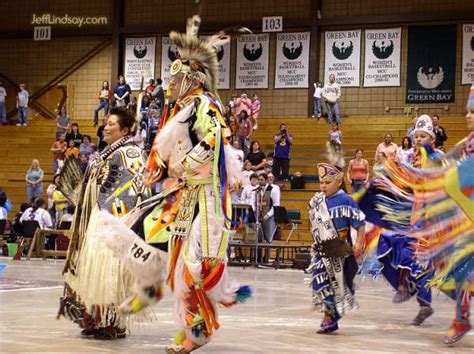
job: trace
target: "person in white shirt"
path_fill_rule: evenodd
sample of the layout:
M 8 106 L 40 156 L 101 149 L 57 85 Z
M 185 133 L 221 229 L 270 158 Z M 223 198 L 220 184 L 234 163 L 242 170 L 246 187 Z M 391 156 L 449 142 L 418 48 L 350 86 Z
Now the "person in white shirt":
M 325 98 L 328 117 L 328 122 L 331 126 L 334 123 L 333 118 L 333 111 L 336 118 L 335 124 L 341 124 L 341 120 L 339 106 L 339 102 L 341 95 L 341 90 L 339 84 L 336 83 L 334 74 L 331 74 L 328 81 L 323 89 L 322 93 L 322 97 Z
M 258 181 L 259 187 L 256 192 L 256 196 L 257 218 L 261 221 L 263 228 L 262 226 L 263 235 L 259 233 L 258 238 L 259 242 L 263 242 L 263 238 L 269 243 L 271 243 L 277 231 L 277 225 L 274 216 L 274 206 L 280 206 L 277 189 L 268 183 L 268 179 L 267 174 L 263 173 L 258 176 Z
M 275 205 L 279 206 L 280 204 L 281 189 L 280 188 L 278 185 L 274 184 L 275 177 L 274 176 L 272 173 L 268 173 L 267 175 L 268 179 L 268 184 L 272 186 L 272 188 L 274 199 L 278 203 Z M 274 192 L 273 190 L 274 188 Z
M 7 125 L 6 114 L 5 98 L 7 95 L 5 88 L 4 89 L 3 84 L 0 80 L 0 115 L 2 119 L 2 125 Z
M 249 177 L 249 184 L 248 184 L 243 188 L 240 200 L 241 200 L 241 203 L 251 205 L 255 213 L 256 210 L 256 204 L 255 199 L 256 195 L 255 191 L 259 188 L 258 183 L 258 177 L 256 173 L 252 173 Z
M 20 219 L 20 223 L 26 220 L 33 221 L 38 221 L 39 225 L 42 230 L 47 229 L 51 229 L 53 226 L 52 220 L 50 214 L 45 209 L 47 205 L 43 198 L 38 198 L 33 202 L 33 206 L 25 210 L 23 214 Z
M 27 90 L 25 88 L 26 85 L 23 83 L 19 85 L 20 90 L 18 93 L 17 98 L 18 120 L 17 126 L 26 126 L 27 124 L 27 111 L 29 99 L 29 94 Z
M 320 118 L 322 114 L 322 91 L 323 91 L 322 87 L 322 83 L 318 81 L 319 82 L 314 83 L 314 88 L 315 90 L 313 95 L 314 101 L 313 115 L 311 116 L 314 118 Z

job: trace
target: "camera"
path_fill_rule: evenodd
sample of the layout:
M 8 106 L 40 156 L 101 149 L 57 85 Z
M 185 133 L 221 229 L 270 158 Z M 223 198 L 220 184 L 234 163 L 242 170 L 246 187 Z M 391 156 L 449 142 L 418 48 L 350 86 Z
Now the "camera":
M 287 133 L 287 131 L 288 130 L 285 129 L 281 130 L 281 133 L 284 135 L 288 134 Z

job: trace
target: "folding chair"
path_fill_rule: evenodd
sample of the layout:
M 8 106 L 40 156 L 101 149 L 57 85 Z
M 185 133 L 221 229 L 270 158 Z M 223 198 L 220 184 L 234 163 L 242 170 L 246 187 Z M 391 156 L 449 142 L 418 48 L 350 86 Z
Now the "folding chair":
M 274 206 L 274 213 L 275 221 L 279 224 L 290 225 L 291 223 L 291 229 L 289 234 L 286 240 L 285 244 L 288 244 L 291 237 L 291 236 L 295 230 L 297 230 L 298 225 L 302 225 L 302 221 L 300 219 L 299 212 L 298 210 L 297 218 L 291 219 L 290 220 L 289 214 L 285 207 L 281 206 Z

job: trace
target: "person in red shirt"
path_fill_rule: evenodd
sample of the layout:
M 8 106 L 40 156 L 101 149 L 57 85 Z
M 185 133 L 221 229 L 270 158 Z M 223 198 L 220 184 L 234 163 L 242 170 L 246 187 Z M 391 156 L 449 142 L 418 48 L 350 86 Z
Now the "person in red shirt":
M 155 83 L 154 79 L 150 79 L 148 85 L 145 89 L 145 93 L 146 95 L 150 95 L 151 97 L 151 93 L 154 91 L 155 87 L 154 85 Z
M 51 152 L 53 152 L 53 173 L 56 173 L 58 169 L 59 165 L 59 161 L 65 159 L 65 153 L 67 148 L 67 144 L 65 141 L 65 134 L 61 134 L 58 136 L 58 140 L 53 143 L 50 149 Z
M 103 83 L 98 95 L 99 101 L 94 113 L 94 126 L 97 126 L 98 124 L 99 117 L 98 116 L 100 110 L 103 109 L 104 111 L 104 115 L 106 116 L 108 114 L 110 97 L 111 98 L 112 97 L 112 93 L 109 86 L 109 82 L 107 81 L 103 81 Z

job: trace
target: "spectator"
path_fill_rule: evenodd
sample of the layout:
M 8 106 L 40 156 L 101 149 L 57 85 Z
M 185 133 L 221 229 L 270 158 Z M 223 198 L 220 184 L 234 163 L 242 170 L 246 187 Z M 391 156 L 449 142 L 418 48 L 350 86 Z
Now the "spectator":
M 280 126 L 280 132 L 274 135 L 274 144 L 275 142 L 273 165 L 272 172 L 274 176 L 278 179 L 289 180 L 290 149 L 293 142 L 292 135 L 287 132 L 287 126 L 284 122 Z
M 103 131 L 107 123 L 107 116 L 104 116 L 103 121 L 103 125 L 100 126 L 97 131 L 98 143 L 98 144 L 97 148 L 100 153 L 107 145 L 107 144 L 103 139 Z
M 36 199 L 31 207 L 25 210 L 20 219 L 20 223 L 23 223 L 24 220 L 35 221 L 34 220 L 38 222 L 40 227 L 42 230 L 47 229 L 52 229 L 53 225 L 51 217 L 45 209 L 46 203 L 42 197 Z
M 411 142 L 412 147 L 413 146 L 415 145 L 414 138 L 414 132 L 415 126 L 417 119 L 417 117 L 414 117 L 412 120 L 412 125 L 407 131 L 406 136 L 410 138 Z
M 130 102 L 130 96 L 132 92 L 130 86 L 125 82 L 125 78 L 121 75 L 119 77 L 117 86 L 114 89 L 114 96 L 116 100 L 116 107 L 125 109 L 126 108 L 127 108 Z
M 56 213 L 53 197 L 53 193 L 57 188 L 56 182 L 59 175 L 55 175 L 52 182 L 48 187 L 46 192 L 47 194 L 47 202 L 48 212 L 49 212 L 52 219 L 54 220 Z
M 107 116 L 108 114 L 110 102 L 112 95 L 108 81 L 103 81 L 102 86 L 99 92 L 98 97 L 99 101 L 95 109 L 94 114 L 94 126 L 95 128 L 98 124 L 99 118 L 99 111 L 103 109 L 104 116 Z
M 326 106 L 328 117 L 328 124 L 334 124 L 333 117 L 333 111 L 334 109 L 334 114 L 336 118 L 336 123 L 341 125 L 341 119 L 340 115 L 339 102 L 341 95 L 341 90 L 339 85 L 335 81 L 335 77 L 332 73 L 329 77 L 329 82 L 325 86 L 322 91 L 322 96 L 326 102 Z
M 61 219 L 68 204 L 68 201 L 60 190 L 56 188 L 54 192 L 53 193 L 53 202 L 55 210 L 55 216 L 54 220 L 55 220 L 54 224 L 58 224 L 60 219 Z
M 154 140 L 159 128 L 160 122 L 160 111 L 158 110 L 154 110 L 150 122 L 150 138 L 148 143 L 150 147 L 152 147 Z
M 38 159 L 33 159 L 30 167 L 27 171 L 25 176 L 25 180 L 27 183 L 27 200 L 28 204 L 32 204 L 32 199 L 36 197 L 41 197 L 43 192 L 43 184 L 42 182 L 44 177 L 44 173 L 40 166 Z
M 135 145 L 137 145 L 140 149 L 144 149 L 146 139 L 147 135 L 146 128 L 146 124 L 145 122 L 141 122 L 140 126 L 133 138 Z
M 2 81 L 0 81 L 0 114 L 2 121 L 2 125 L 7 125 L 7 118 L 6 111 L 5 98 L 7 95 L 7 94 Z
M 257 94 L 255 93 L 253 96 L 252 100 L 251 109 L 251 119 L 253 124 L 253 128 L 255 131 L 258 127 L 258 120 L 259 114 L 261 107 L 261 103 L 259 99 Z
M 314 84 L 314 88 L 315 90 L 313 96 L 314 102 L 313 113 L 312 117 L 314 118 L 318 118 L 318 121 L 322 114 L 322 91 L 323 91 L 322 87 L 322 83 L 319 81 L 315 83 Z
M 367 160 L 363 159 L 363 149 L 357 149 L 356 151 L 355 158 L 350 161 L 347 172 L 347 177 L 352 189 L 352 193 L 355 193 L 362 189 L 369 179 L 369 165 Z
M 83 141 L 83 137 L 79 130 L 79 126 L 77 123 L 73 123 L 71 126 L 71 132 L 67 134 L 65 140 L 69 143 L 70 140 L 73 140 L 74 142 L 75 147 L 79 148 L 81 144 Z
M 70 158 L 75 157 L 73 158 L 78 158 L 79 154 L 79 149 L 75 146 L 74 139 L 73 141 L 72 139 L 68 141 L 68 147 L 65 152 L 65 156 L 66 158 Z
M 79 152 L 80 154 L 84 154 L 88 156 L 92 153 L 92 149 L 91 138 L 89 135 L 84 135 L 83 138 L 82 143 L 79 148 Z
M 280 186 L 274 184 L 275 180 L 275 178 L 273 174 L 272 173 L 268 173 L 267 175 L 268 179 L 268 184 L 273 188 L 271 189 L 275 189 L 273 201 L 278 203 L 275 205 L 280 205 L 280 201 L 281 191 Z
M 155 82 L 153 78 L 151 78 L 148 83 L 147 87 L 145 89 L 145 95 L 150 96 L 154 90 L 155 86 L 154 87 Z
M 248 113 L 244 110 L 242 111 L 241 111 L 239 115 L 238 130 L 237 134 L 239 142 L 239 144 L 244 154 L 248 153 L 249 149 L 249 139 L 252 134 L 252 125 L 250 121 Z
M 342 145 L 342 133 L 339 129 L 339 125 L 337 123 L 333 123 L 332 125 L 332 129 L 329 133 L 329 142 L 335 145 Z
M 13 218 L 11 224 L 12 227 L 11 230 L 15 236 L 20 235 L 24 235 L 24 232 L 22 224 L 21 225 L 20 220 L 25 211 L 29 208 L 29 204 L 27 203 L 23 203 L 20 205 L 20 209 L 17 213 Z
M 258 186 L 258 178 L 257 174 L 253 173 L 252 173 L 248 176 L 248 180 L 247 183 L 243 188 L 241 195 L 241 203 L 251 205 L 255 213 L 256 209 L 256 199 L 255 199 Z
M 376 178 L 384 176 L 384 169 L 383 162 L 386 157 L 388 157 L 381 152 L 376 152 L 376 155 L 374 163 L 372 170 L 372 174 L 373 178 Z
M 67 149 L 67 144 L 65 141 L 65 137 L 64 133 L 58 136 L 58 140 L 53 143 L 50 149 L 50 150 L 53 154 L 53 173 L 57 173 L 59 166 L 59 161 L 63 161 L 65 157 L 65 153 Z
M 91 145 L 92 149 L 92 153 L 89 156 L 88 161 L 89 163 L 96 160 L 98 158 L 99 154 L 97 145 L 93 144 Z
M 448 138 L 445 132 L 445 129 L 439 125 L 439 115 L 433 115 L 432 119 L 435 136 L 436 136 L 435 145 L 436 148 L 439 148 L 443 147 Z
M 236 116 L 236 105 L 237 95 L 234 93 L 232 93 L 231 97 L 228 103 L 228 106 L 232 115 Z
M 259 231 L 258 238 L 259 242 L 263 242 L 263 238 L 269 243 L 271 243 L 277 230 L 277 225 L 274 218 L 274 206 L 279 206 L 279 202 L 277 198 L 278 197 L 276 189 L 271 186 L 268 182 L 267 174 L 263 173 L 258 176 L 259 187 L 256 192 L 256 199 L 258 219 L 261 221 L 263 228 L 262 227 L 263 235 Z
M 79 156 L 79 163 L 82 173 L 85 174 L 89 163 L 89 158 L 87 154 L 81 153 Z
M 240 112 L 245 111 L 250 118 L 251 115 L 252 101 L 248 98 L 246 93 L 242 93 L 240 97 L 236 99 L 235 103 L 236 109 L 236 116 L 240 116 Z
M 137 98 L 135 97 L 131 97 L 131 100 L 126 107 L 126 111 L 127 109 L 131 114 L 135 115 L 137 111 Z
M 56 118 L 56 124 L 57 128 L 56 133 L 56 139 L 58 139 L 60 135 L 64 134 L 65 135 L 66 135 L 69 128 L 70 123 L 71 119 L 69 115 L 67 113 L 66 107 L 63 105 L 61 108 L 59 113 Z
M 271 173 L 273 167 L 274 155 L 274 151 L 270 151 L 267 156 L 266 158 L 265 173 Z
M 377 162 L 381 162 L 380 158 L 386 157 L 392 159 L 395 157 L 398 147 L 395 143 L 392 142 L 393 138 L 391 133 L 387 132 L 384 137 L 384 142 L 380 143 L 377 147 L 375 155 L 375 161 Z
M 398 154 L 402 156 L 403 160 L 410 161 L 412 160 L 413 154 L 412 142 L 410 138 L 406 136 L 402 139 L 401 145 L 398 149 Z
M 27 111 L 29 99 L 29 94 L 27 90 L 25 88 L 26 85 L 22 82 L 19 86 L 20 90 L 17 96 L 17 104 L 16 104 L 18 111 L 18 121 L 17 126 L 27 126 Z
M 8 198 L 6 193 L 0 189 L 0 234 L 3 234 L 6 224 L 7 226 L 8 220 L 8 213 L 12 211 L 13 207 L 13 206 L 9 198 Z
M 157 105 L 161 112 L 163 110 L 164 106 L 165 99 L 164 96 L 164 91 L 162 85 L 162 80 L 163 79 L 159 78 L 156 81 L 156 85 L 151 95 L 155 100 Z
M 73 205 L 68 205 L 66 208 L 64 213 L 61 218 L 58 222 L 58 229 L 62 229 L 62 223 L 66 222 L 70 222 L 72 223 L 74 216 L 75 210 L 75 206 Z
M 250 185 L 250 176 L 255 173 L 252 169 L 252 166 L 251 162 L 247 160 L 247 161 L 244 162 L 243 170 L 241 176 L 241 182 L 242 188 L 245 188 L 249 183 Z
M 247 160 L 252 164 L 252 170 L 256 172 L 258 174 L 259 172 L 263 172 L 266 162 L 266 156 L 264 152 L 260 149 L 260 146 L 258 141 L 252 141 L 250 147 L 250 152 L 247 154 L 246 159 Z
M 235 136 L 237 134 L 238 128 L 238 124 L 237 120 L 235 116 L 232 112 L 230 106 L 226 106 L 228 107 L 225 107 L 225 111 L 224 115 L 226 124 L 229 129 L 230 129 L 232 136 Z

